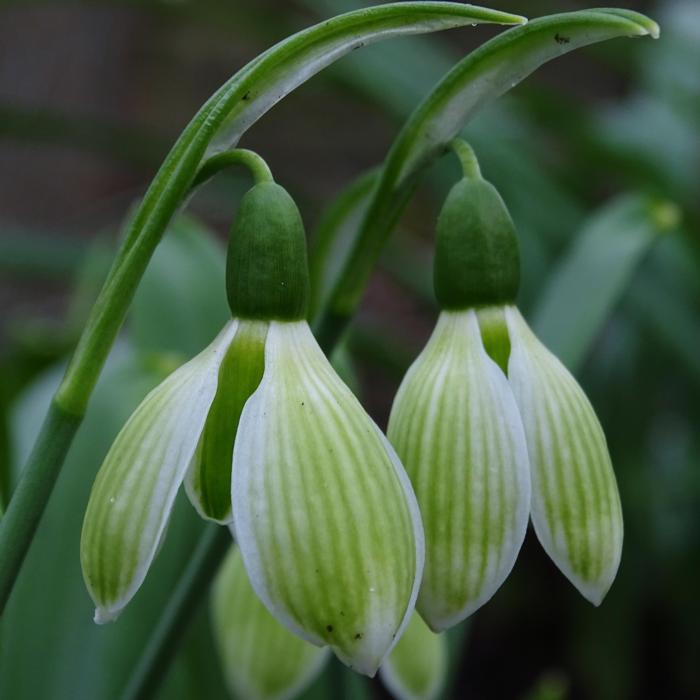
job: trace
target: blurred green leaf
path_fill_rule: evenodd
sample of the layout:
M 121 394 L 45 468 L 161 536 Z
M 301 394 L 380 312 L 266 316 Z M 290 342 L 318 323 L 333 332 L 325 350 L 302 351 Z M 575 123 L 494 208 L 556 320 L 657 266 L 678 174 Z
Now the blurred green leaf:
M 635 269 L 661 233 L 666 232 L 677 223 L 678 213 L 673 205 L 655 202 L 643 196 L 629 195 L 619 198 L 605 207 L 587 223 L 553 273 L 537 305 L 533 318 L 533 327 L 544 343 L 574 372 L 579 368 L 591 346 L 621 295 L 625 290 Z
M 142 351 L 178 353 L 186 357 L 193 356 L 218 333 L 230 315 L 225 292 L 225 250 L 205 227 L 190 217 L 182 216 L 173 223 L 157 250 L 142 280 L 134 299 L 130 317 L 130 328 L 135 345 Z

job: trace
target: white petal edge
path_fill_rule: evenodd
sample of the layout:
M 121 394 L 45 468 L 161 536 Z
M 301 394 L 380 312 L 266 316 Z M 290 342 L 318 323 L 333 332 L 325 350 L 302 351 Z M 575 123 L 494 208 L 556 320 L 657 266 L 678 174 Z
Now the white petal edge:
M 445 380 L 444 373 L 449 369 L 447 362 L 464 364 L 465 376 L 484 383 L 479 395 L 481 401 L 489 399 L 489 408 L 495 412 L 502 423 L 500 434 L 490 436 L 498 441 L 501 449 L 509 450 L 510 455 L 501 459 L 501 468 L 511 470 L 506 476 L 510 484 L 515 477 L 515 487 L 508 495 L 512 502 L 508 517 L 511 527 L 496 551 L 492 545 L 487 553 L 487 566 L 491 572 L 477 596 L 450 615 L 439 609 L 445 606 L 436 599 L 432 605 L 426 597 L 419 598 L 418 607 L 434 631 L 442 631 L 464 620 L 491 599 L 512 571 L 526 534 L 530 507 L 530 483 L 529 462 L 524 430 L 517 405 L 510 386 L 502 370 L 488 355 L 483 345 L 478 320 L 474 310 L 462 311 L 443 311 L 427 345 L 406 374 L 395 400 L 390 421 L 389 435 L 396 441 L 406 429 L 398 426 L 406 421 L 402 412 L 410 410 L 411 394 L 421 380 L 421 373 L 432 364 L 443 365 L 436 380 Z M 420 481 L 415 485 L 420 495 L 431 470 L 424 465 L 420 469 Z M 434 424 L 439 396 L 432 407 L 416 407 L 417 411 L 428 411 Z M 468 410 L 471 424 L 475 416 L 473 407 Z M 497 488 L 492 488 L 490 503 L 497 495 Z M 469 453 L 474 457 L 474 447 L 470 442 Z M 479 389 L 474 386 L 469 386 L 468 394 Z M 449 358 L 447 353 L 460 356 Z M 421 454 L 426 450 L 423 444 Z M 440 561 L 440 568 L 446 562 Z
M 81 542 L 81 560 L 87 588 L 96 604 L 94 622 L 101 624 L 115 620 L 140 587 L 161 544 L 178 490 L 191 461 L 216 390 L 219 365 L 235 333 L 237 322 L 228 322 L 217 337 L 206 349 L 179 368 L 147 395 L 119 433 L 108 453 L 93 486 L 84 521 Z M 91 566 L 90 538 L 99 547 L 99 539 L 109 535 L 139 538 L 132 573 L 117 585 L 118 593 L 114 599 L 101 601 L 102 594 L 93 587 L 90 574 Z M 141 487 L 144 475 L 156 468 L 158 473 L 149 497 Z M 135 521 L 134 506 L 144 516 L 143 529 L 139 532 L 126 532 Z M 101 519 L 100 531 L 92 529 L 94 518 Z M 123 463 L 125 449 L 127 453 L 128 464 Z M 114 533 L 104 532 L 112 526 Z M 114 483 L 107 483 L 111 476 Z
M 560 361 L 538 340 L 516 307 L 506 307 L 505 311 L 511 344 L 508 375 L 525 424 L 531 462 L 533 486 L 531 517 L 535 532 L 542 546 L 559 569 L 588 601 L 599 606 L 614 580 L 621 559 L 623 532 L 623 526 L 620 499 L 604 435 L 593 408 L 576 380 Z M 547 427 L 546 421 L 538 420 L 545 408 L 535 401 L 534 392 L 552 388 L 556 385 L 569 401 L 574 401 L 579 415 L 572 417 L 588 421 L 587 430 L 592 431 L 598 455 L 603 458 L 595 478 L 591 473 L 584 474 L 585 483 L 580 485 L 570 473 L 560 485 L 562 491 L 559 496 L 571 503 L 575 489 L 579 489 L 578 496 L 590 516 L 600 515 L 591 486 L 596 479 L 606 503 L 606 523 L 587 522 L 587 538 L 588 554 L 600 559 L 600 570 L 595 580 L 588 580 L 572 565 L 570 549 L 561 531 L 554 532 L 548 523 L 544 481 L 556 477 L 546 468 L 538 469 L 537 439 L 551 442 L 555 425 Z M 581 448 L 585 437 L 577 434 L 565 448 L 568 455 Z M 545 374 L 550 381 L 547 387 L 542 383 Z M 549 395 L 550 399 L 556 402 L 562 398 Z

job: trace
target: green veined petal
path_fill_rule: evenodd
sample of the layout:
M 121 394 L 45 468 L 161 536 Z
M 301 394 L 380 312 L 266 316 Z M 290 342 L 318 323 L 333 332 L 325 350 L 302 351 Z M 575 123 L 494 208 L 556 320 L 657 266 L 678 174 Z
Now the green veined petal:
M 220 365 L 216 394 L 209 410 L 197 451 L 185 479 L 185 488 L 191 502 L 202 517 L 225 525 L 232 520 L 231 505 L 231 480 L 233 447 L 240 417 L 245 403 L 257 387 L 262 377 L 264 368 L 264 347 L 268 326 L 267 322 L 240 320 L 234 337 Z
M 464 619 L 491 598 L 512 569 L 526 532 L 530 503 L 530 480 L 525 436 L 514 397 L 503 372 L 485 353 L 475 311 L 463 312 L 443 312 L 429 342 L 404 379 L 393 405 L 388 433 L 412 481 L 421 510 L 426 538 L 426 562 L 417 608 L 432 630 L 443 630 Z
M 295 636 L 276 620 L 259 600 L 250 584 L 239 550 L 233 547 L 227 556 L 215 580 L 211 603 L 212 624 L 216 642 L 227 683 L 234 696 L 248 700 L 283 700 L 297 696 L 313 681 L 328 658 L 327 649 L 320 649 Z
M 81 563 L 87 588 L 96 605 L 95 622 L 102 623 L 115 619 L 139 588 L 156 553 L 168 521 L 176 494 L 195 451 L 209 407 L 215 394 L 219 364 L 235 331 L 235 323 L 228 323 L 210 346 L 171 375 L 145 398 L 121 431 L 109 451 L 93 485 L 84 520 L 81 541 Z
M 418 614 L 414 614 L 404 633 L 380 669 L 380 677 L 393 696 L 399 700 L 432 700 L 438 696 L 445 682 L 447 667 L 447 648 L 445 636 L 433 633 L 426 625 Z
M 532 472 L 532 521 L 539 540 L 557 566 L 586 598 L 596 605 L 600 603 L 614 580 L 621 556 L 623 528 L 620 500 L 604 434 L 592 407 L 582 389 L 561 362 L 544 347 L 531 331 L 517 309 L 510 307 L 505 310 L 512 347 L 508 373 L 522 415 L 525 428 Z
M 313 337 L 306 322 L 272 323 L 268 334 L 263 381 L 244 408 L 235 445 L 232 493 L 235 531 L 254 589 L 273 614 L 293 631 L 316 645 L 328 644 L 342 661 L 361 673 L 373 675 L 408 621 L 413 608 L 423 566 L 423 538 L 418 508 L 405 472 L 385 438 L 331 367 Z

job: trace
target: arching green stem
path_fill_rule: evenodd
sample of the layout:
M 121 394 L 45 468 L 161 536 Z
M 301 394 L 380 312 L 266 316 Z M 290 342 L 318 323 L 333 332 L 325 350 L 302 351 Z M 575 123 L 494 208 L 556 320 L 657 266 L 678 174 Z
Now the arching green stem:
M 460 161 L 462 168 L 464 178 L 481 178 L 481 170 L 477 159 L 473 149 L 464 139 L 456 138 L 450 144 L 452 151 L 456 154 Z
M 249 169 L 256 185 L 265 182 L 275 182 L 272 174 L 266 162 L 256 153 L 247 149 L 234 149 L 213 156 L 207 159 L 198 170 L 190 189 L 194 190 L 222 171 L 233 166 L 243 166 Z
M 361 299 L 370 274 L 387 240 L 427 167 L 448 150 L 451 143 L 478 110 L 513 87 L 544 63 L 580 47 L 616 37 L 659 36 L 659 27 L 655 22 L 636 12 L 614 9 L 594 9 L 545 17 L 502 33 L 467 56 L 448 73 L 409 118 L 391 147 L 354 240 L 336 278 L 336 283 L 317 326 L 318 341 L 326 348 L 343 331 Z

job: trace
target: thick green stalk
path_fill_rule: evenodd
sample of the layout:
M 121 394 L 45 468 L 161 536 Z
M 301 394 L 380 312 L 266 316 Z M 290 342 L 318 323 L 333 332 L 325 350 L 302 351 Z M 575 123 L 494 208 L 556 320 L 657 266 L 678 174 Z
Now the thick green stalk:
M 29 468 L 13 494 L 7 511 L 2 518 L 0 532 L 0 552 L 2 556 L 0 563 L 0 600 L 6 600 L 11 590 L 14 578 L 20 567 L 26 553 L 27 545 L 31 540 L 43 512 L 43 507 L 39 509 L 35 507 L 36 502 L 46 505 L 60 471 L 55 466 L 63 462 L 82 420 L 82 416 L 75 415 L 66 411 L 54 401 L 50 406 L 28 461 Z

